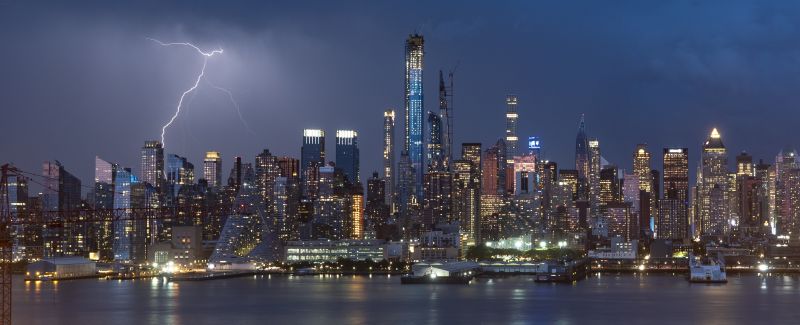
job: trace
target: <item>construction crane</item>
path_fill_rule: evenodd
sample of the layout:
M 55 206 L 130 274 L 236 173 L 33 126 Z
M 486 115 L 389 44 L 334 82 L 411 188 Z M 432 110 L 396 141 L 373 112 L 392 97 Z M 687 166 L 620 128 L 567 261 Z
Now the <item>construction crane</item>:
M 17 170 L 13 167 L 5 164 L 1 167 L 2 171 L 2 178 L 0 178 L 0 198 L 2 198 L 2 202 L 0 202 L 0 297 L 0 325 L 11 325 L 12 281 L 11 264 L 13 256 L 12 251 L 11 227 L 12 219 L 11 210 L 9 202 L 8 183 L 8 177 L 10 173 Z

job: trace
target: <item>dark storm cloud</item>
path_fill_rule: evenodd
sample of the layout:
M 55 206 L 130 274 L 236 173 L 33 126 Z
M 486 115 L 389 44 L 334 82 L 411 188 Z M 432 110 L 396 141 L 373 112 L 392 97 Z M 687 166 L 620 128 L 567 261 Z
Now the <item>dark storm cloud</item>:
M 426 110 L 436 110 L 436 69 L 456 69 L 456 142 L 493 143 L 504 132 L 504 95 L 512 91 L 520 97 L 520 136 L 541 135 L 547 156 L 566 168 L 571 166 L 578 116 L 585 112 L 590 136 L 598 137 L 606 159 L 628 169 L 635 143 L 649 142 L 657 163 L 661 146 L 689 146 L 692 163 L 697 163 L 699 146 L 713 126 L 719 127 L 725 142 L 734 154 L 742 149 L 769 160 L 784 146 L 796 144 L 800 74 L 800 9 L 795 2 L 724 1 L 506 2 L 288 2 L 139 2 L 128 4 L 100 1 L 52 3 L 0 0 L 0 53 L 1 160 L 14 162 L 24 169 L 38 170 L 43 159 L 59 159 L 85 181 L 92 181 L 94 155 L 138 169 L 138 152 L 144 140 L 158 138 L 161 126 L 170 118 L 180 93 L 191 85 L 203 61 L 189 49 L 160 47 L 144 38 L 150 36 L 166 41 L 191 41 L 205 48 L 223 47 L 226 53 L 209 61 L 207 80 L 232 90 L 255 136 L 246 131 L 226 95 L 203 83 L 188 99 L 181 116 L 168 131 L 167 152 L 184 155 L 199 166 L 204 150 L 222 150 L 227 166 L 232 155 L 242 155 L 248 160 L 265 147 L 278 154 L 298 156 L 302 128 L 323 127 L 331 138 L 338 127 L 359 130 L 363 176 L 380 167 L 382 111 L 390 106 L 402 112 L 403 39 L 415 30 L 426 35 Z M 402 138 L 402 124 L 395 135 Z

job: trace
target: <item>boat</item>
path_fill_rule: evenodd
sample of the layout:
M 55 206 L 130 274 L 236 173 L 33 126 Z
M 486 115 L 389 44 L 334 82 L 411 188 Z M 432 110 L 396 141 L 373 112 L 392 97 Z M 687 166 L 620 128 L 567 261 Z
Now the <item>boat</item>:
M 430 274 L 432 275 L 425 276 L 405 275 L 401 277 L 401 284 L 469 284 L 473 277 L 461 276 L 452 276 L 438 277 L 434 274 Z
M 292 274 L 296 276 L 310 275 L 314 275 L 318 274 L 317 270 L 309 267 L 310 268 L 302 268 L 295 270 Z
M 706 257 L 697 257 L 692 254 L 689 255 L 689 272 L 688 281 L 692 283 L 727 283 L 727 278 L 724 261 L 724 258 L 720 252 L 716 257 L 704 256 Z

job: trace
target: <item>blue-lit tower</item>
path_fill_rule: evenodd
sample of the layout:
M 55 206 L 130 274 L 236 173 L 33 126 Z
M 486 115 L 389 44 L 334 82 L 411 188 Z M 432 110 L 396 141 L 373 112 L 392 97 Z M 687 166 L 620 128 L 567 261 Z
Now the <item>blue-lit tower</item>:
M 424 41 L 423 35 L 413 34 L 406 40 L 405 49 L 405 114 L 405 138 L 403 150 L 408 153 L 412 167 L 414 171 L 415 185 L 414 194 L 418 200 L 422 197 L 422 180 L 425 164 L 423 150 L 424 152 L 423 136 L 424 138 L 423 75 Z

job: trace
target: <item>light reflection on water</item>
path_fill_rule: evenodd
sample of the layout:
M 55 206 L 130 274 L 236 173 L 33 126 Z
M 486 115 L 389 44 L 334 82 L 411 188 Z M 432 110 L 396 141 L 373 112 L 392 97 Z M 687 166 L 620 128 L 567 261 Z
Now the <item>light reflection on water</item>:
M 571 284 L 536 284 L 530 277 L 480 278 L 468 285 L 399 285 L 400 277 L 341 276 L 307 277 L 265 276 L 194 282 L 171 282 L 161 278 L 132 281 L 110 281 L 95 279 L 53 282 L 25 282 L 15 277 L 14 308 L 15 324 L 246 324 L 331 323 L 361 324 L 455 323 L 618 323 L 621 314 L 631 323 L 791 323 L 800 317 L 800 308 L 795 307 L 800 298 L 800 283 L 795 276 L 731 275 L 728 284 L 717 285 L 689 284 L 682 275 L 654 274 L 627 275 L 609 274 L 593 274 L 586 280 Z

